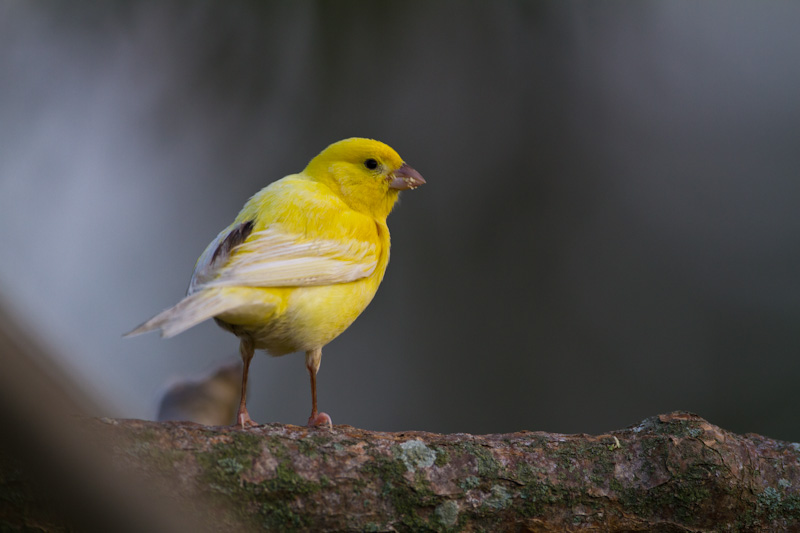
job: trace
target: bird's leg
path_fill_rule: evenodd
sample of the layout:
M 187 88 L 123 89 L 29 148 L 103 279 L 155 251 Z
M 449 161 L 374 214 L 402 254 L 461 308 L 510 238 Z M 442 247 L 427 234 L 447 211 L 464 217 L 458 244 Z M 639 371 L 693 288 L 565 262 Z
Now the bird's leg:
M 241 397 L 236 419 L 235 425 L 241 425 L 242 428 L 259 425 L 251 419 L 246 407 L 246 390 L 248 379 L 249 366 L 254 354 L 254 346 L 251 340 L 242 339 L 240 345 L 240 353 L 243 363 L 242 385 L 241 390 Z
M 321 348 L 317 348 L 306 352 L 306 365 L 310 375 L 312 398 L 312 411 L 308 421 L 308 427 L 314 427 L 326 425 L 332 429 L 332 422 L 330 416 L 325 413 L 319 413 L 317 409 L 316 375 L 319 369 L 321 360 Z

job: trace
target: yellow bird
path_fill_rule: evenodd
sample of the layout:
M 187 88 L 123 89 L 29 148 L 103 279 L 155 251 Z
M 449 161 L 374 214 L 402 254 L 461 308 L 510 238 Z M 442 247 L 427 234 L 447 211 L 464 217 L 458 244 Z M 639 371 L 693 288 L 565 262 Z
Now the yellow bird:
M 246 408 L 246 388 L 249 365 L 256 349 L 263 349 L 274 357 L 304 350 L 311 382 L 312 410 L 308 426 L 332 425 L 330 416 L 317 410 L 316 379 L 323 347 L 344 331 L 370 303 L 382 280 L 389 260 L 390 237 L 386 219 L 398 199 L 399 191 L 416 188 L 426 182 L 421 175 L 403 161 L 390 146 L 371 139 L 351 138 L 330 145 L 312 160 L 301 173 L 287 176 L 269 185 L 250 198 L 234 221 L 213 240 L 198 259 L 185 298 L 132 331 L 127 336 L 161 328 L 162 337 L 172 337 L 210 318 L 240 338 L 240 352 L 243 363 L 241 398 L 236 420 L 242 427 L 255 425 Z

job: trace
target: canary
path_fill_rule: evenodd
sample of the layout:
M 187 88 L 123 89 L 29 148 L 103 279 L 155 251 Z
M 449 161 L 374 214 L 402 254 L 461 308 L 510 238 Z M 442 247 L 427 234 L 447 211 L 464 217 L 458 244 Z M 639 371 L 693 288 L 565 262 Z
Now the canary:
M 264 350 L 275 357 L 303 350 L 311 384 L 312 406 L 308 426 L 332 425 L 330 416 L 317 410 L 316 376 L 320 366 L 322 348 L 339 335 L 354 321 L 372 300 L 384 276 L 389 259 L 390 236 L 386 221 L 402 190 L 413 189 L 425 183 L 423 177 L 386 144 L 371 139 L 349 138 L 332 144 L 311 160 L 302 172 L 275 181 L 250 198 L 232 224 L 219 233 L 197 260 L 185 299 L 129 332 L 127 336 L 160 329 L 163 337 L 172 337 L 210 318 L 240 339 L 240 353 L 243 363 L 241 397 L 235 422 L 243 427 L 256 425 L 246 408 L 248 372 L 255 350 Z

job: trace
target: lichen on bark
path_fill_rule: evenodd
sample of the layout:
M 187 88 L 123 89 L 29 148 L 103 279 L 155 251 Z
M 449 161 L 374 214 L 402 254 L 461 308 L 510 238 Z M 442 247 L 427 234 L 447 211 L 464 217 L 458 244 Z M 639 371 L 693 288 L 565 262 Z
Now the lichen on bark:
M 107 442 L 118 471 L 148 478 L 179 505 L 205 515 L 217 530 L 336 531 L 480 531 L 503 530 L 536 531 L 751 531 L 800 529 L 800 446 L 755 435 L 737 436 L 688 413 L 673 413 L 647 419 L 638 425 L 599 436 L 551 434 L 527 431 L 501 435 L 444 435 L 420 432 L 384 433 L 337 426 L 330 430 L 273 424 L 248 429 L 205 427 L 187 423 L 159 423 L 130 420 L 89 420 L 83 425 L 102 442 Z

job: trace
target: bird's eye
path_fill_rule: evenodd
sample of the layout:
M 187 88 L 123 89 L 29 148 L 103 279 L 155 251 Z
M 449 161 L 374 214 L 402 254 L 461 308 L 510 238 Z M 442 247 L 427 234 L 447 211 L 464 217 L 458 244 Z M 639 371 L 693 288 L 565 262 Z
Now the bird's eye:
M 378 164 L 377 160 L 376 160 L 372 158 L 368 158 L 364 163 L 364 164 L 368 169 L 373 170 L 377 168 Z

